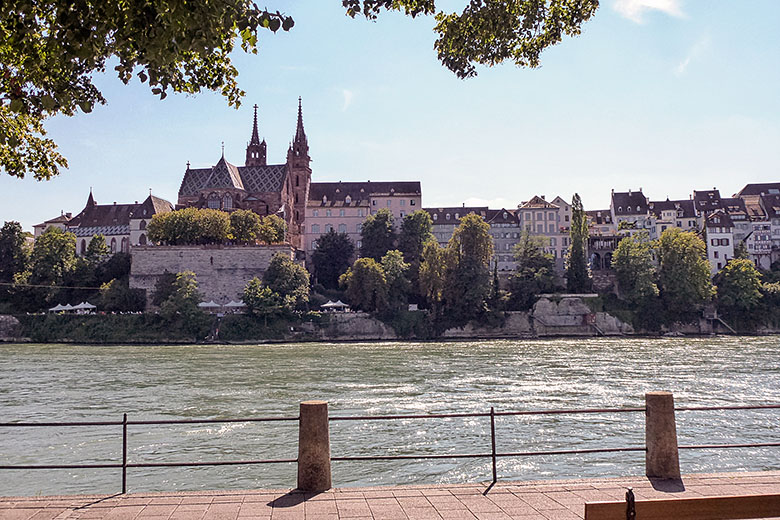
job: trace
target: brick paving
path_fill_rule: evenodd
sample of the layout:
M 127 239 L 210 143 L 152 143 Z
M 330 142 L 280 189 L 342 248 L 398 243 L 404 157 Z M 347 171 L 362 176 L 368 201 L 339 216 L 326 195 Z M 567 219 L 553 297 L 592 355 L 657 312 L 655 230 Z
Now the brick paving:
M 637 499 L 780 493 L 780 471 L 767 472 L 684 475 L 682 483 L 652 482 L 643 477 L 523 482 L 500 482 L 491 488 L 486 484 L 341 488 L 318 494 L 310 494 L 287 490 L 267 490 L 155 493 L 113 495 L 26 497 L 0 497 L 0 520 L 59 520 L 102 519 L 123 520 L 146 519 L 169 520 L 247 519 L 302 520 L 370 519 L 381 520 L 467 519 L 492 520 L 556 520 L 583 519 L 585 501 L 624 500 L 625 487 L 632 487 Z

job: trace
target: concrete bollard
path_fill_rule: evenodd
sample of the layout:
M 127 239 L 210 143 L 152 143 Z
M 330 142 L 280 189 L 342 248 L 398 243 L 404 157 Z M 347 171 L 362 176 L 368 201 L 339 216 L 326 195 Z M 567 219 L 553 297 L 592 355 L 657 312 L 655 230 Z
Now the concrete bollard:
M 299 437 L 297 488 L 303 491 L 312 492 L 320 492 L 330 489 L 332 485 L 331 476 L 328 411 L 327 402 L 323 401 L 305 401 L 300 404 Z
M 679 479 L 681 475 L 680 471 L 673 394 L 669 392 L 650 392 L 645 394 L 646 408 L 645 412 L 646 444 L 646 476 L 651 478 L 672 479 Z

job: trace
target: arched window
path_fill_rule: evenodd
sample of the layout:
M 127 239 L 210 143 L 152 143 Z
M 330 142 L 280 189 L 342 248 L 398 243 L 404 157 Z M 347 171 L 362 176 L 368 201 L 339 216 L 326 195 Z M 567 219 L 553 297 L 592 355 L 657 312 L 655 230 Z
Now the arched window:
M 123 237 L 121 241 L 121 251 L 125 253 L 129 252 L 128 243 L 128 239 L 125 237 Z
M 117 252 L 117 242 L 115 238 L 113 238 L 111 239 L 110 248 L 110 252 L 113 254 Z
M 213 193 L 209 195 L 207 203 L 208 208 L 213 209 L 219 209 L 220 207 L 220 200 L 219 195 L 215 194 L 217 193 Z
M 146 245 L 147 243 L 147 239 L 145 234 L 141 234 L 139 238 L 139 245 Z
M 145 230 L 147 226 L 147 225 L 145 221 L 146 220 L 142 220 L 139 225 L 139 229 L 141 230 Z
M 233 200 L 231 195 L 227 193 L 226 193 L 223 198 L 223 209 L 228 210 L 234 209 L 233 208 Z
M 87 247 L 86 240 L 84 239 L 82 239 L 81 244 L 81 253 L 83 256 L 86 252 Z

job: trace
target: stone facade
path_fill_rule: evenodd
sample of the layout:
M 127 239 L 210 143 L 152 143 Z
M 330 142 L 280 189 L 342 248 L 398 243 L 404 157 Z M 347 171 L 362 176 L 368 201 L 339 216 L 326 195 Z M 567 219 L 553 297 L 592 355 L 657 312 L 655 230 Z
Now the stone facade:
M 240 300 L 246 283 L 254 277 L 262 278 L 272 258 L 279 253 L 294 259 L 296 250 L 290 243 L 266 246 L 138 246 L 131 249 L 132 261 L 130 277 L 130 288 L 145 289 L 149 301 L 159 278 L 166 271 L 174 273 L 192 270 L 196 275 L 200 290 L 205 301 L 213 300 L 218 303 L 223 304 L 233 300 Z

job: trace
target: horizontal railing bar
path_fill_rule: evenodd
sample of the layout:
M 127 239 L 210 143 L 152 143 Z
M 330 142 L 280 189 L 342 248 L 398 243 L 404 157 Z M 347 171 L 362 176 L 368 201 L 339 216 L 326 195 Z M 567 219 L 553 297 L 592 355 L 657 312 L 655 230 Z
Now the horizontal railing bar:
M 60 465 L 0 465 L 0 470 L 12 469 L 33 470 L 58 469 L 91 469 L 114 468 L 122 468 L 122 463 L 106 463 L 104 464 L 74 464 L 70 465 L 66 464 Z
M 359 461 L 382 460 L 415 460 L 461 458 L 492 458 L 492 453 L 480 453 L 476 454 L 444 454 L 422 455 L 402 455 L 368 456 L 349 456 L 331 457 L 331 461 Z M 496 457 L 517 457 L 549 455 L 581 454 L 638 451 L 646 451 L 645 447 L 626 447 L 622 448 L 613 448 L 568 450 L 543 451 L 527 452 L 501 453 L 496 453 Z
M 727 406 L 705 407 L 679 407 L 675 408 L 675 411 L 706 411 L 729 410 L 774 409 L 780 409 L 780 404 L 771 404 L 767 405 L 741 405 Z
M 86 422 L 28 422 L 6 423 L 0 423 L 0 427 L 58 427 L 81 426 L 121 426 L 123 421 L 88 421 Z
M 716 449 L 741 448 L 764 447 L 780 447 L 780 442 L 774 442 L 772 443 L 756 443 L 734 444 L 713 444 L 691 445 L 681 445 L 677 447 L 680 449 Z
M 329 421 L 373 420 L 383 420 L 406 419 L 418 419 L 441 418 L 481 417 L 489 417 L 490 413 L 484 413 L 478 412 L 476 413 L 463 413 L 441 414 L 419 414 L 397 415 L 382 415 L 360 416 L 333 416 L 329 417 Z
M 216 461 L 194 462 L 170 462 L 148 463 L 128 463 L 127 467 L 141 468 L 148 467 L 186 467 L 209 466 L 245 465 L 269 464 L 276 463 L 295 463 L 299 461 L 296 459 L 268 459 L 266 460 L 251 460 L 229 461 Z
M 581 414 L 604 413 L 616 413 L 627 412 L 631 413 L 644 412 L 646 408 L 607 408 L 599 409 L 596 408 L 592 409 L 554 409 L 530 411 L 496 411 L 495 414 L 497 416 L 501 415 L 505 416 L 524 415 L 544 415 L 567 414 Z
M 555 455 L 578 454 L 600 453 L 623 452 L 629 452 L 646 451 L 646 447 L 624 447 L 622 448 L 600 448 L 590 449 L 568 450 L 537 451 L 533 452 L 522 452 L 500 453 L 495 454 L 498 457 L 521 457 L 532 456 Z
M 253 418 L 219 419 L 192 419 L 170 420 L 146 420 L 134 421 L 128 420 L 127 425 L 156 425 L 179 424 L 198 424 L 221 423 L 261 422 L 299 421 L 299 417 L 256 417 Z

